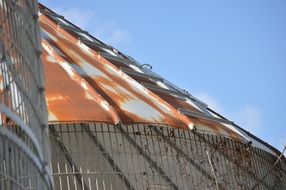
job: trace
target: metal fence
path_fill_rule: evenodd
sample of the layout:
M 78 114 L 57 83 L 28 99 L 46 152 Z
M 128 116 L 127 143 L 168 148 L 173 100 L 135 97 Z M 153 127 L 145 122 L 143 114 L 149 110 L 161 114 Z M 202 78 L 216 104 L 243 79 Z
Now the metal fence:
M 87 190 L 92 189 L 100 190 L 105 189 L 145 189 L 149 190 L 174 189 L 251 189 L 266 173 L 272 169 L 277 158 L 271 154 L 260 149 L 237 142 L 225 137 L 172 128 L 168 127 L 136 124 L 132 125 L 114 125 L 102 123 L 82 123 L 78 124 L 64 124 L 50 125 L 50 134 L 52 150 L 52 159 L 51 166 L 56 189 L 62 190 L 69 189 L 83 189 Z M 280 162 L 272 171 L 257 187 L 257 189 L 283 189 L 282 167 Z
M 41 51 L 38 18 L 37 2 L 34 0 L 0 0 L 0 113 L 0 190 L 21 189 L 39 189 L 43 190 L 52 188 L 51 174 L 48 165 L 49 161 L 48 132 L 45 101 L 43 93 L 44 89 L 43 74 L 40 58 Z

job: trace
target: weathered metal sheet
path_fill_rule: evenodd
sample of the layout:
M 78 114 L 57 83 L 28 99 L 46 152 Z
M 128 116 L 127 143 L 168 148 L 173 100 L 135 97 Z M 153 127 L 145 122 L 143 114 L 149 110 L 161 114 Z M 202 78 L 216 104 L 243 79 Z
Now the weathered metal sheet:
M 66 63 L 62 66 L 62 71 L 56 71 L 59 73 L 64 71 L 69 72 L 71 71 L 79 77 L 78 81 L 85 81 L 93 91 L 102 96 L 109 106 L 113 108 L 117 114 L 120 121 L 124 123 L 148 123 L 168 125 L 174 126 L 180 128 L 186 128 L 194 126 L 192 120 L 179 112 L 156 95 L 145 88 L 137 82 L 117 68 L 101 56 L 100 53 L 94 51 L 82 43 L 73 36 L 52 21 L 46 15 L 40 15 L 40 22 L 42 30 L 43 45 L 46 52 L 48 47 L 54 51 L 48 56 L 43 56 L 45 64 L 46 73 L 51 76 L 46 76 L 47 90 L 47 96 L 48 108 L 50 116 L 50 121 L 56 121 L 60 122 L 69 118 L 74 122 L 74 118 L 80 121 L 86 120 L 85 115 L 92 115 L 92 121 L 98 121 L 102 114 L 95 111 L 98 109 L 93 109 L 77 110 L 82 105 L 87 105 L 82 100 L 91 98 L 77 92 L 71 87 L 66 87 L 62 89 L 62 93 L 68 93 L 63 90 L 69 88 L 71 94 L 75 93 L 74 99 L 67 99 L 71 96 L 60 96 L 57 101 L 56 105 L 53 96 L 58 96 L 52 91 L 61 91 L 60 81 L 62 76 L 58 78 L 58 74 L 54 75 L 54 68 L 49 60 L 53 59 L 56 64 Z M 64 102 L 70 106 L 58 108 L 59 102 Z M 65 110 L 73 110 L 69 117 L 64 115 L 66 112 Z M 61 115 L 55 109 L 63 109 Z M 79 89 L 84 87 L 78 85 Z M 53 76 L 55 78 L 51 80 Z M 114 122 L 112 119 L 110 122 Z M 69 83 L 64 83 L 68 85 Z
M 46 99 L 49 110 L 49 122 L 59 121 L 64 122 L 87 121 L 92 121 L 96 120 L 101 122 L 105 122 L 118 123 L 120 119 L 114 109 L 83 79 L 81 77 L 59 54 L 49 45 L 47 41 L 42 40 L 43 51 L 42 55 L 42 59 L 44 64 L 44 68 L 46 79 L 46 89 L 47 87 L 46 95 Z
M 126 124 L 135 123 L 143 123 L 165 125 L 186 129 L 195 127 L 199 130 L 228 136 L 234 139 L 240 140 L 245 139 L 240 134 L 228 128 L 220 123 L 197 118 L 190 118 L 183 114 L 177 109 L 182 108 L 198 112 L 202 112 L 199 109 L 193 106 L 186 100 L 181 100 L 175 97 L 151 91 L 144 87 L 141 83 L 157 84 L 158 82 L 144 78 L 136 77 L 132 77 L 124 73 L 117 64 L 113 64 L 102 56 L 100 52 L 92 49 L 83 43 L 73 34 L 56 23 L 48 15 L 40 14 L 40 23 L 42 31 L 42 44 L 44 51 L 42 58 L 45 66 L 47 88 L 46 97 L 48 105 L 49 117 L 49 122 L 68 122 L 91 121 L 102 121 L 112 123 L 116 123 L 121 122 Z

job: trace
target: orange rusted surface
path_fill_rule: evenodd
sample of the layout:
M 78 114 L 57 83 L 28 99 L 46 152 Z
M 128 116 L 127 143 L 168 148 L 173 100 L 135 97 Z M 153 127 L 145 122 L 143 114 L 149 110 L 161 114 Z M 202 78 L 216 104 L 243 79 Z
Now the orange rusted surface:
M 99 105 L 91 104 L 90 108 L 86 109 L 78 109 L 87 107 L 92 101 L 88 99 L 94 98 L 94 95 L 90 93 L 90 97 L 85 96 L 83 87 L 79 85 L 80 81 L 85 81 L 89 88 L 101 97 L 107 103 L 111 110 L 115 110 L 112 119 L 108 122 L 113 122 L 119 120 L 124 123 L 144 123 L 169 125 L 181 128 L 186 128 L 193 125 L 192 120 L 180 113 L 170 105 L 134 80 L 102 57 L 96 52 L 84 45 L 73 36 L 53 22 L 46 15 L 40 15 L 40 24 L 44 34 L 43 39 L 43 49 L 47 52 L 43 56 L 43 62 L 45 63 L 47 91 L 46 96 L 51 122 L 72 121 L 76 120 L 81 121 L 87 120 L 90 121 L 101 121 L 104 114 L 101 112 L 97 112 Z M 79 79 L 72 79 L 69 75 L 74 75 Z M 107 121 L 109 113 L 105 113 L 105 121 Z M 58 95 L 68 93 L 68 96 Z M 65 62 L 65 66 L 60 65 Z M 64 84 L 64 88 L 61 84 Z M 67 73 L 72 72 L 72 74 Z
M 46 89 L 47 87 L 46 95 L 46 99 L 49 110 L 49 121 L 66 121 L 70 122 L 79 121 L 92 121 L 96 118 L 98 121 L 105 122 L 119 123 L 119 118 L 113 108 L 83 79 L 79 76 L 71 66 L 53 50 L 51 46 L 44 40 L 42 40 L 43 52 L 42 57 L 46 79 Z
M 179 99 L 174 96 L 149 90 L 140 83 L 146 83 L 156 85 L 156 81 L 142 77 L 127 75 L 119 69 L 122 67 L 129 67 L 114 61 L 109 61 L 102 56 L 101 53 L 85 44 L 78 39 L 75 34 L 65 29 L 51 19 L 49 15 L 40 14 L 40 23 L 42 31 L 42 40 L 43 52 L 42 59 L 44 64 L 46 83 L 46 97 L 50 123 L 57 122 L 101 122 L 116 123 L 121 122 L 126 124 L 137 123 L 142 123 L 164 125 L 172 126 L 178 128 L 189 129 L 195 126 L 200 130 L 225 135 L 237 140 L 243 139 L 239 134 L 228 128 L 220 123 L 199 118 L 190 118 L 178 111 L 179 107 L 189 110 L 202 113 L 198 108 L 183 100 Z

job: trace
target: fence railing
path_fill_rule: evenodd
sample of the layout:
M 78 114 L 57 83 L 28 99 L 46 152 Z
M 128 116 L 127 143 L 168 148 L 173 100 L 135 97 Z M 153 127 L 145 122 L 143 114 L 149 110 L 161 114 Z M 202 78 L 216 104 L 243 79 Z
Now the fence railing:
M 82 123 L 78 124 L 59 124 L 50 126 L 50 133 L 52 145 L 52 158 L 51 166 L 56 189 L 83 189 L 87 190 L 92 189 L 159 189 L 250 189 L 272 168 L 277 158 L 271 154 L 259 149 L 232 140 L 222 136 L 196 133 L 196 132 L 167 127 L 137 124 L 131 125 L 114 125 L 103 123 Z M 283 189 L 282 182 L 282 174 L 281 165 L 277 165 L 273 171 L 260 183 L 257 189 Z
M 0 189 L 52 189 L 52 180 L 49 166 L 48 165 L 50 158 L 49 152 L 48 131 L 46 108 L 45 99 L 43 93 L 44 89 L 43 70 L 40 57 L 41 53 L 41 49 L 38 20 L 37 2 L 34 0 L 0 0 Z

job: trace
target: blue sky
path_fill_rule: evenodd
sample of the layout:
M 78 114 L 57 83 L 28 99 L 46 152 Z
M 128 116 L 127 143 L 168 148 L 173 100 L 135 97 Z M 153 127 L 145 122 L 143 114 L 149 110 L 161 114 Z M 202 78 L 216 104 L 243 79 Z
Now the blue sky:
M 284 109 L 286 103 L 286 0 L 245 0 L 233 1 L 229 0 L 165 1 L 153 1 L 149 0 L 141 1 L 127 0 L 121 1 L 111 0 L 107 1 L 75 0 L 41 0 L 40 2 L 62 15 L 106 43 L 110 44 L 125 53 L 133 57 L 141 63 L 147 63 L 153 65 L 153 70 L 177 85 L 187 90 L 205 102 L 212 108 L 218 111 L 244 128 L 281 150 L 286 141 L 286 113 Z

